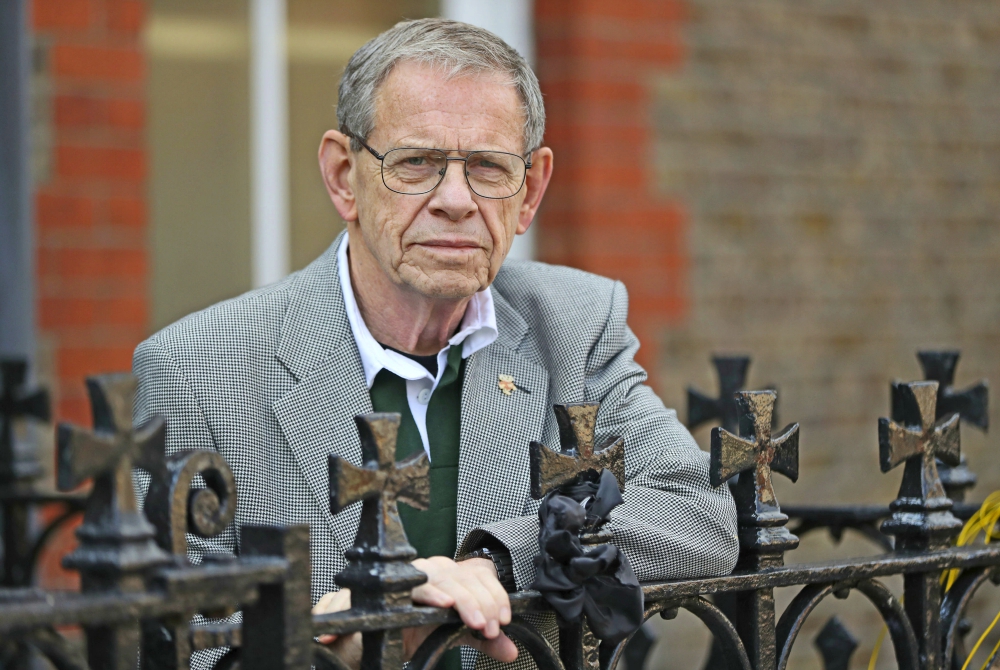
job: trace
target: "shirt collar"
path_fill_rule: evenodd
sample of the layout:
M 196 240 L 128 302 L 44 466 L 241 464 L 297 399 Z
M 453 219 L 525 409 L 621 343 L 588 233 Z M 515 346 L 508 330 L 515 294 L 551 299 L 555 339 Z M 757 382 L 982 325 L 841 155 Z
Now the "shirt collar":
M 448 344 L 438 354 L 438 378 L 432 377 L 427 369 L 415 361 L 397 352 L 385 349 L 372 336 L 360 313 L 352 287 L 347 254 L 349 236 L 345 234 L 338 251 L 338 270 L 346 311 L 353 335 L 359 351 L 365 373 L 367 388 L 371 388 L 376 375 L 384 368 L 404 379 L 411 380 L 426 378 L 432 379 L 436 385 L 447 364 L 447 355 L 451 346 L 462 345 L 462 359 L 467 358 L 477 351 L 493 343 L 498 335 L 493 299 L 490 287 L 474 294 L 468 305 L 458 331 L 449 339 Z

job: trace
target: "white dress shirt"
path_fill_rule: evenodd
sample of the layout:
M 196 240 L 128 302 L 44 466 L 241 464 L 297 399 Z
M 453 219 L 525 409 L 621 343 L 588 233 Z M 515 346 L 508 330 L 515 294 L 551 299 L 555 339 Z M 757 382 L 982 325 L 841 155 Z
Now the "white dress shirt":
M 365 374 L 367 386 L 370 391 L 377 374 L 384 368 L 406 380 L 407 398 L 409 407 L 420 436 L 425 451 L 430 459 L 430 452 L 426 424 L 427 406 L 445 370 L 449 351 L 452 346 L 462 345 L 462 359 L 466 358 L 494 342 L 498 334 L 492 295 L 489 287 L 473 295 L 467 307 L 458 331 L 448 340 L 448 344 L 437 354 L 438 369 L 435 377 L 426 368 L 412 359 L 379 344 L 371 334 L 360 313 L 352 286 L 348 262 L 348 236 L 345 235 L 338 251 L 339 276 L 349 323 L 359 351 Z

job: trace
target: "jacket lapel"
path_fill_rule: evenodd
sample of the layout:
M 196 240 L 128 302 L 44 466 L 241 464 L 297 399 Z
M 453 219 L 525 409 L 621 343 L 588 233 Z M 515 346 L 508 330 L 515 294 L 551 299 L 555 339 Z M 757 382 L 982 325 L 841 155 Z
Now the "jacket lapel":
M 529 445 L 532 440 L 541 440 L 548 405 L 549 377 L 545 369 L 518 352 L 517 347 L 527 331 L 527 323 L 495 290 L 493 294 L 499 334 L 497 341 L 472 355 L 466 366 L 462 397 L 461 440 L 458 491 L 458 536 L 460 540 L 474 527 L 522 515 L 525 500 L 530 491 Z M 517 389 L 507 396 L 499 386 L 499 375 L 512 376 Z
M 324 255 L 300 273 L 291 291 L 277 356 L 299 382 L 292 389 L 273 404 L 273 410 L 299 467 L 342 549 L 352 544 L 357 528 L 361 505 L 353 505 L 334 517 L 329 511 L 328 455 L 334 453 L 357 465 L 361 465 L 361 449 L 353 416 L 373 411 L 361 361 L 348 321 L 338 274 L 337 253 L 341 240 L 339 236 Z

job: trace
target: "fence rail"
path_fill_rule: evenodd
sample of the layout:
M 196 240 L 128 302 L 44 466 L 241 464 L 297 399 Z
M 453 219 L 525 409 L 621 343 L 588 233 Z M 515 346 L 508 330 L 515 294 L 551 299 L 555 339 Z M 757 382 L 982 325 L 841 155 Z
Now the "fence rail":
M 230 647 L 215 668 L 349 668 L 350 664 L 314 638 L 324 634 L 363 633 L 363 670 L 394 670 L 403 666 L 402 629 L 418 625 L 440 624 L 410 659 L 414 670 L 430 669 L 466 631 L 454 611 L 411 604 L 410 591 L 426 578 L 412 567 L 404 530 L 385 509 L 398 495 L 418 498 L 426 494 L 426 461 L 396 462 L 389 448 L 395 420 L 389 414 L 357 417 L 365 464 L 361 469 L 331 457 L 331 510 L 359 501 L 364 505 L 357 539 L 337 584 L 352 587 L 352 610 L 312 616 L 308 527 L 241 527 L 239 558 L 211 557 L 199 566 L 187 562 L 187 533 L 212 538 L 232 523 L 238 493 L 231 470 L 218 454 L 196 450 L 164 456 L 162 419 L 136 428 L 130 418 L 136 380 L 125 374 L 88 379 L 95 429 L 59 426 L 57 464 L 59 487 L 70 490 L 91 479 L 87 495 L 40 490 L 31 449 L 18 444 L 17 422 L 48 419 L 47 395 L 24 388 L 24 364 L 4 361 L 0 401 L 0 500 L 3 516 L 3 586 L 0 590 L 0 657 L 4 666 L 28 668 L 44 657 L 59 670 L 134 669 L 138 651 L 145 668 L 183 668 L 196 650 Z M 776 390 L 743 391 L 749 358 L 716 358 L 722 392 L 715 399 L 691 390 L 689 424 L 718 419 L 722 425 L 712 430 L 711 475 L 716 486 L 729 481 L 737 504 L 741 554 L 736 572 L 728 576 L 643 584 L 646 617 L 674 618 L 682 608 L 699 618 L 714 636 L 709 668 L 784 670 L 804 622 L 823 599 L 860 591 L 885 620 L 899 668 L 929 670 L 960 668 L 966 657 L 966 613 L 977 591 L 988 582 L 1000 582 L 1000 545 L 952 546 L 959 528 L 980 506 L 961 501 L 975 478 L 959 455 L 959 421 L 986 428 L 986 383 L 958 392 L 952 383 L 958 356 L 953 352 L 921 352 L 926 381 L 892 385 L 892 417 L 879 420 L 880 466 L 904 468 L 899 497 L 888 506 L 780 507 L 771 485 L 771 471 L 798 478 L 798 425 L 774 432 Z M 513 622 L 504 629 L 543 670 L 611 670 L 621 661 L 629 641 L 603 646 L 582 621 L 560 631 L 557 645 L 531 622 L 550 609 L 540 593 L 525 591 L 512 595 Z M 536 496 L 599 467 L 623 477 L 622 443 L 593 450 L 594 405 L 557 406 L 558 419 L 576 433 L 559 452 L 534 450 L 530 464 Z M 64 562 L 81 573 L 81 593 L 49 593 L 31 587 L 39 552 L 55 529 L 83 513 L 79 547 Z M 860 532 L 886 550 L 879 556 L 785 567 L 783 554 L 798 545 L 798 534 L 826 528 L 837 540 L 846 529 Z M 818 642 L 829 670 L 845 668 L 856 644 L 837 618 L 826 624 Z M 32 532 L 31 510 L 55 502 L 64 507 L 48 527 Z M 144 511 L 137 509 L 131 478 L 136 466 L 152 477 Z M 800 587 L 780 617 L 774 606 L 774 588 Z M 240 609 L 240 623 L 191 624 L 195 613 L 218 619 Z M 881 581 L 896 574 L 903 576 L 905 599 L 897 599 Z M 84 628 L 85 649 L 56 629 L 74 623 Z M 632 646 L 630 670 L 641 663 L 649 642 Z M 943 572 L 962 570 L 949 589 L 941 583 Z M 583 541 L 602 542 L 599 530 Z

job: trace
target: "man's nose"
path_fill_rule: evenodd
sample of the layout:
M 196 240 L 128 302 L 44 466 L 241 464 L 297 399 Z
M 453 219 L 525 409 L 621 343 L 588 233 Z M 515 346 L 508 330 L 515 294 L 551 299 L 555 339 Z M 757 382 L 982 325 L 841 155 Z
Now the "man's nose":
M 444 168 L 445 173 L 441 182 L 435 190 L 429 205 L 433 211 L 440 211 L 453 221 L 461 220 L 478 209 L 465 175 L 465 162 L 456 160 L 449 160 Z

